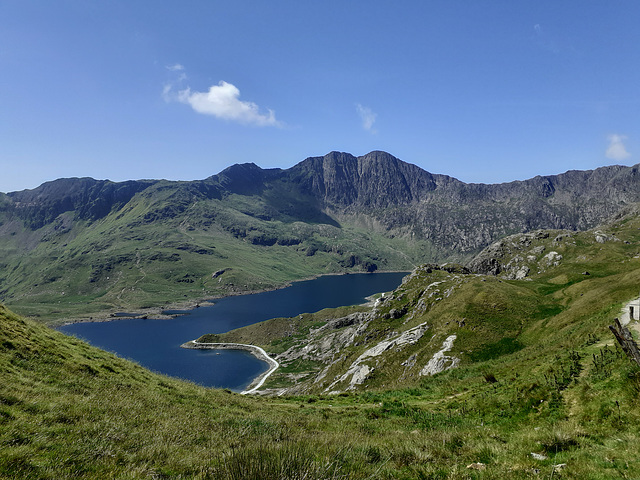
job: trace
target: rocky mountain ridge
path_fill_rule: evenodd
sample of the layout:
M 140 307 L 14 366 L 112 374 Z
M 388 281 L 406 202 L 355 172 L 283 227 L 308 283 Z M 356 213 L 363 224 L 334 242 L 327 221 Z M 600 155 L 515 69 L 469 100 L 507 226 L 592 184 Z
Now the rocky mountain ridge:
M 101 310 L 157 305 L 160 299 L 195 299 L 276 287 L 292 280 L 318 274 L 349 271 L 408 270 L 424 262 L 465 261 L 495 241 L 513 234 L 551 228 L 575 231 L 589 229 L 633 207 L 640 199 L 638 167 L 614 166 L 493 185 L 467 184 L 449 176 L 430 173 L 384 152 L 375 151 L 360 157 L 338 152 L 306 159 L 289 169 L 263 169 L 251 163 L 230 166 L 218 174 L 202 180 L 183 182 L 152 180 L 116 182 L 86 178 L 54 180 L 32 190 L 0 194 L 0 298 L 27 315 L 14 303 L 18 297 L 39 305 L 59 301 L 60 296 L 73 294 L 79 307 L 90 298 L 101 298 Z
M 344 153 L 332 152 L 322 157 L 311 157 L 288 169 L 262 169 L 254 164 L 236 164 L 204 180 L 188 182 L 150 181 L 130 181 L 117 183 L 86 178 L 58 180 L 46 183 L 35 189 L 9 193 L 0 207 L 0 212 L 13 214 L 23 220 L 32 228 L 40 228 L 64 212 L 73 211 L 81 219 L 97 220 L 124 206 L 137 194 L 162 185 L 162 190 L 173 190 L 176 196 L 185 196 L 188 203 L 199 198 L 219 199 L 232 195 L 263 197 L 268 208 L 255 215 L 267 219 L 284 219 L 333 223 L 329 217 L 354 221 L 364 216 L 389 233 L 411 235 L 430 240 L 442 250 L 463 255 L 477 251 L 504 235 L 544 228 L 579 230 L 590 228 L 606 220 L 627 205 L 640 201 L 640 180 L 637 167 L 611 166 L 589 171 L 571 171 L 561 174 L 499 184 L 468 184 L 446 175 L 432 174 L 412 164 L 404 162 L 387 153 L 375 151 L 359 157 Z M 289 198 L 289 202 L 278 202 L 272 197 L 279 194 Z M 305 207 L 297 209 L 294 200 Z

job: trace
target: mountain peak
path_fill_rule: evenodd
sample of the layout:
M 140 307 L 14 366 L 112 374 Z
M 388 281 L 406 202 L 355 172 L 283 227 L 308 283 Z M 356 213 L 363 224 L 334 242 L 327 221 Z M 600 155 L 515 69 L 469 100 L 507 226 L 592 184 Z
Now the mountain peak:
M 79 218 L 87 220 L 95 220 L 108 214 L 111 210 L 127 203 L 134 195 L 150 186 L 156 181 L 136 181 L 114 182 L 107 180 L 98 180 L 88 177 L 81 178 L 64 178 L 44 183 L 35 189 L 9 193 L 14 207 L 21 210 L 29 225 L 33 228 L 38 228 L 53 220 L 60 214 L 69 211 L 77 211 Z
M 360 157 L 361 158 L 367 160 L 371 160 L 385 162 L 389 162 L 396 163 L 401 161 L 396 157 L 387 152 L 378 150 L 374 150 Z

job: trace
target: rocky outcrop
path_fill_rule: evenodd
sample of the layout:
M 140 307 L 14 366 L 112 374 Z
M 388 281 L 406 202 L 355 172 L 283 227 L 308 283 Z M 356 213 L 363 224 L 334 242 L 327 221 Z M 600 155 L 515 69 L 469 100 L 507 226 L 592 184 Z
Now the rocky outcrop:
M 262 169 L 253 163 L 234 165 L 205 180 L 191 182 L 135 181 L 117 183 L 86 178 L 62 179 L 46 183 L 36 189 L 10 193 L 0 205 L 0 210 L 19 216 L 32 228 L 40 228 L 65 211 L 74 211 L 80 219 L 94 220 L 123 207 L 137 193 L 143 192 L 152 201 L 162 199 L 148 214 L 148 222 L 155 222 L 179 216 L 194 202 L 204 199 L 222 199 L 232 195 L 260 197 L 265 202 L 262 212 L 245 212 L 265 220 L 277 219 L 338 225 L 335 219 L 359 224 L 395 235 L 401 235 L 430 242 L 435 248 L 430 255 L 436 260 L 453 255 L 463 258 L 510 234 L 541 229 L 581 230 L 593 227 L 630 205 L 640 201 L 640 178 L 637 167 L 612 166 L 589 171 L 572 171 L 562 174 L 494 185 L 468 184 L 446 175 L 433 174 L 384 152 L 375 151 L 358 158 L 347 153 L 332 152 L 322 157 L 310 157 L 289 169 Z M 260 231 L 253 231 L 250 236 L 255 244 L 269 246 L 277 244 L 278 239 Z M 496 266 L 488 264 L 482 269 L 495 272 Z
M 353 344 L 356 338 L 364 332 L 368 324 L 374 317 L 373 313 L 368 312 L 366 313 L 356 313 L 340 318 L 331 320 L 321 327 L 310 331 L 308 343 L 301 347 L 296 345 L 278 356 L 278 360 L 289 361 L 300 358 L 300 359 L 318 361 L 327 364 L 331 363 L 339 351 Z
M 554 250 L 544 253 L 546 249 L 545 245 L 532 245 L 548 239 L 552 232 L 543 230 L 528 233 L 512 235 L 493 243 L 483 250 L 467 264 L 468 268 L 475 273 L 495 276 L 500 275 L 507 279 L 523 280 L 527 278 L 533 267 L 538 271 L 559 265 L 564 257 Z M 570 241 L 575 233 L 569 232 L 556 232 L 551 245 L 558 245 L 562 242 Z
M 453 343 L 457 337 L 455 334 L 446 338 L 442 345 L 442 349 L 437 352 L 434 355 L 420 372 L 421 376 L 433 375 L 449 369 L 457 367 L 460 361 L 457 357 L 444 355 L 453 348 Z
M 333 388 L 338 384 L 348 381 L 348 385 L 345 390 L 353 390 L 356 385 L 361 385 L 373 371 L 374 367 L 364 363 L 369 359 L 374 358 L 393 348 L 397 348 L 417 343 L 422 337 L 429 327 L 426 322 L 406 331 L 394 338 L 380 342 L 360 355 L 352 364 L 345 373 L 331 383 L 324 391 L 331 392 Z

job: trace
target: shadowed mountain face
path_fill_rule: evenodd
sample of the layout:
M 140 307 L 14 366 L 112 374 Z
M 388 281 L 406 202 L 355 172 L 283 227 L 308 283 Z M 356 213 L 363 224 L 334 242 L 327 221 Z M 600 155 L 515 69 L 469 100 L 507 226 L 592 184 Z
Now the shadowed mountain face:
M 79 219 L 94 220 L 104 217 L 113 210 L 123 207 L 137 193 L 145 189 L 155 182 L 149 181 L 129 181 L 118 183 L 107 181 L 100 181 L 89 178 L 66 178 L 45 183 L 35 189 L 7 194 L 12 203 L 6 206 L 18 217 L 24 220 L 30 228 L 37 229 L 53 221 L 58 215 L 70 211 L 75 211 Z
M 6 216 L 17 217 L 32 229 L 41 228 L 62 213 L 71 211 L 79 219 L 94 221 L 122 208 L 138 193 L 143 191 L 152 203 L 159 198 L 167 199 L 166 192 L 171 190 L 175 205 L 164 205 L 167 216 L 177 215 L 194 202 L 204 199 L 222 199 L 231 195 L 260 198 L 265 208 L 258 218 L 333 224 L 348 221 L 352 217 L 365 218 L 392 235 L 409 235 L 430 241 L 444 252 L 465 256 L 508 234 L 542 228 L 586 229 L 602 222 L 628 205 L 640 201 L 640 181 L 637 167 L 612 166 L 590 171 L 571 171 L 564 174 L 494 185 L 467 184 L 445 175 L 432 174 L 383 152 L 375 151 L 359 158 L 346 153 L 332 152 L 322 157 L 311 157 L 288 169 L 262 169 L 254 164 L 234 165 L 203 181 L 187 182 L 168 182 L 146 181 L 130 181 L 117 183 L 86 178 L 62 179 L 46 183 L 33 190 L 9 193 L 0 207 Z M 156 220 L 166 215 L 152 216 Z
M 590 171 L 571 171 L 564 174 L 494 185 L 467 184 L 445 175 L 432 174 L 383 152 L 375 151 L 359 158 L 346 153 L 332 152 L 322 157 L 311 157 L 288 169 L 262 169 L 253 163 L 234 165 L 203 181 L 185 182 L 163 182 L 162 191 L 173 190 L 175 196 L 187 202 L 205 198 L 221 198 L 231 195 L 261 197 L 271 206 L 272 218 L 285 217 L 306 222 L 315 217 L 333 223 L 325 214 L 334 216 L 365 215 L 380 222 L 387 230 L 399 229 L 432 240 L 444 248 L 467 252 L 477 249 L 506 234 L 540 228 L 585 229 L 605 220 L 625 206 L 640 200 L 640 180 L 637 167 L 612 166 Z M 158 185 L 158 181 L 130 181 L 117 183 L 81 177 L 48 182 L 33 190 L 9 193 L 0 208 L 23 220 L 33 229 L 42 227 L 64 212 L 73 211 L 79 219 L 96 220 L 123 207 L 138 193 Z M 291 203 L 302 203 L 304 208 L 284 204 L 287 197 Z
M 310 158 L 280 174 L 290 178 L 291 182 L 317 199 L 324 210 L 346 220 L 351 216 L 366 216 L 374 219 L 388 231 L 395 234 L 399 232 L 428 240 L 442 250 L 464 256 L 508 234 L 542 228 L 587 229 L 607 219 L 629 204 L 637 202 L 640 198 L 640 182 L 638 178 L 638 167 L 606 167 L 591 171 L 571 171 L 564 174 L 494 185 L 466 184 L 448 176 L 432 174 L 383 152 L 373 152 L 357 158 L 345 153 L 333 152 L 323 157 Z
M 322 200 L 324 206 L 335 209 L 384 208 L 410 204 L 436 188 L 435 176 L 413 165 L 403 162 L 385 152 L 373 152 L 365 156 L 357 158 L 345 153 L 333 152 L 323 157 L 309 158 L 287 171 L 291 178 L 316 197 Z
M 207 179 L 187 182 L 145 180 L 116 183 L 85 178 L 59 179 L 34 189 L 0 195 L 0 261 L 6 273 L 0 273 L 0 301 L 15 297 L 27 279 L 42 288 L 42 283 L 33 278 L 34 268 L 43 271 L 57 262 L 56 272 L 47 277 L 53 284 L 72 270 L 85 274 L 92 284 L 118 279 L 119 301 L 125 296 L 130 280 L 141 286 L 146 280 L 167 285 L 196 283 L 217 270 L 226 269 L 215 285 L 201 285 L 200 292 L 222 294 L 275 284 L 317 273 L 377 269 L 406 269 L 420 263 L 448 260 L 465 261 L 494 241 L 511 234 L 540 229 L 584 230 L 598 225 L 640 201 L 640 179 L 637 167 L 614 166 L 493 185 L 467 184 L 446 175 L 433 174 L 377 150 L 361 157 L 339 152 L 308 158 L 289 169 L 262 169 L 253 163 L 234 165 Z M 127 279 L 126 269 L 137 270 L 141 277 Z M 144 266 L 146 260 L 159 274 L 154 278 Z M 117 285 L 104 285 L 102 291 L 109 291 Z M 180 296 L 195 297 L 195 289 Z M 189 265 L 187 256 L 198 254 Z M 166 263 L 166 272 L 157 266 Z

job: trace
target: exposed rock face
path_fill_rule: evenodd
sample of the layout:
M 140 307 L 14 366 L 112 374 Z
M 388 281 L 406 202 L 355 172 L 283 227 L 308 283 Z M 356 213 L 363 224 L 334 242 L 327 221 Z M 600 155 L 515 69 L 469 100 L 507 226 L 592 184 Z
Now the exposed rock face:
M 459 252 L 470 252 L 479 249 L 508 234 L 539 229 L 586 229 L 594 226 L 619 211 L 623 206 L 640 200 L 640 180 L 637 167 L 606 167 L 591 171 L 571 171 L 563 174 L 495 185 L 466 184 L 448 176 L 432 174 L 383 152 L 373 152 L 358 158 L 345 153 L 333 152 L 325 156 L 310 158 L 283 173 L 320 201 L 324 209 L 340 216 L 368 214 L 375 217 L 379 225 L 389 230 L 397 230 L 431 241 L 440 247 Z
M 375 318 L 375 313 L 356 313 L 343 317 L 331 320 L 324 325 L 310 331 L 304 346 L 295 345 L 275 358 L 280 362 L 285 363 L 300 359 L 321 362 L 327 366 L 315 377 L 314 382 L 318 382 L 324 378 L 331 365 L 345 348 L 354 344 L 356 338 L 362 335 L 371 320 Z M 291 394 L 302 393 L 306 390 L 304 386 L 298 385 L 275 393 L 281 394 L 286 393 Z M 361 368 L 357 374 L 365 377 L 370 373 Z
M 349 368 L 345 374 L 341 376 L 329 385 L 325 391 L 330 392 L 335 385 L 345 381 L 349 380 L 349 385 L 345 390 L 353 390 L 356 385 L 361 385 L 367 378 L 367 377 L 375 368 L 364 363 L 367 359 L 378 357 L 387 350 L 417 343 L 428 329 L 428 325 L 424 323 L 404 332 L 400 335 L 392 339 L 380 342 L 360 355 L 356 360 Z
M 420 372 L 420 376 L 434 375 L 441 372 L 458 366 L 460 360 L 456 357 L 444 355 L 453 348 L 453 343 L 457 337 L 455 334 L 448 336 L 444 342 L 443 342 L 441 350 L 435 353 L 434 355 Z
M 384 208 L 408 204 L 419 199 L 426 191 L 433 191 L 436 187 L 434 176 L 416 166 L 403 162 L 384 152 L 372 152 L 362 157 L 355 157 L 346 153 L 332 152 L 324 157 L 309 158 L 289 170 L 292 178 L 302 182 L 301 185 L 315 197 L 320 198 L 325 206 L 337 209 L 362 207 Z
M 105 287 L 117 304 L 127 297 L 134 303 L 139 299 L 127 283 L 132 277 L 122 273 L 131 269 L 141 270 L 140 291 L 152 277 L 144 274 L 145 264 L 152 261 L 167 289 L 211 279 L 212 273 L 229 266 L 235 270 L 213 278 L 218 282 L 205 285 L 219 295 L 237 293 L 284 281 L 280 273 L 270 278 L 269 268 L 253 273 L 253 259 L 270 250 L 272 260 L 313 257 L 314 272 L 407 269 L 426 262 L 467 261 L 494 241 L 519 233 L 520 253 L 508 259 L 498 251 L 480 256 L 472 263 L 474 271 L 526 280 L 541 255 L 532 250 L 536 229 L 566 229 L 560 235 L 597 226 L 640 201 L 639 167 L 608 167 L 495 185 L 467 184 L 445 175 L 432 174 L 383 152 L 372 152 L 359 158 L 346 153 L 332 152 L 322 157 L 311 157 L 288 169 L 263 169 L 252 163 L 231 166 L 218 174 L 200 181 L 180 182 L 146 180 L 115 183 L 87 178 L 60 179 L 28 190 L 0 195 L 0 296 L 7 303 L 26 292 L 32 299 L 44 294 L 49 298 L 68 290 L 59 272 L 79 272 L 73 285 L 90 284 L 86 299 L 103 295 Z M 174 275 L 179 260 L 201 255 L 192 265 L 202 265 L 202 272 L 186 272 L 186 261 Z M 384 313 L 392 319 L 402 318 L 406 312 L 400 308 Z M 615 237 L 597 234 L 596 242 L 614 241 Z M 46 286 L 39 279 L 39 271 L 47 271 Z M 189 290 L 188 296 L 202 295 L 196 288 Z M 489 248 L 507 248 L 507 244 L 495 244 Z
M 293 349 L 283 353 L 278 357 L 283 359 L 300 358 L 311 360 L 318 360 L 328 364 L 340 349 L 353 344 L 355 337 L 361 334 L 366 328 L 369 321 L 373 318 L 371 314 L 367 313 L 356 313 L 346 317 L 333 320 L 317 330 L 310 332 L 310 337 L 321 339 L 317 342 L 311 342 L 298 352 Z
M 521 280 L 527 277 L 530 271 L 529 267 L 525 265 L 525 266 L 520 267 L 520 269 L 516 271 L 515 276 L 514 274 L 514 279 L 519 280 Z
M 558 253 L 554 251 L 551 251 L 543 257 L 542 262 L 547 266 L 558 266 L 563 257 Z
M 472 272 L 489 275 L 501 275 L 508 279 L 522 280 L 528 276 L 531 270 L 528 264 L 543 267 L 559 266 L 563 256 L 554 250 L 544 255 L 545 246 L 541 245 L 531 246 L 533 242 L 549 238 L 549 231 L 541 231 L 512 235 L 491 244 L 470 261 L 467 266 Z M 568 232 L 559 234 L 553 239 L 557 243 L 571 239 L 572 234 Z
M 223 198 L 231 194 L 258 196 L 264 199 L 267 210 L 256 214 L 258 218 L 323 223 L 339 226 L 339 221 L 347 221 L 388 233 L 430 242 L 434 247 L 430 255 L 435 261 L 453 255 L 461 259 L 510 234 L 540 229 L 582 230 L 596 226 L 630 204 L 640 201 L 640 178 L 637 167 L 610 166 L 590 171 L 572 171 L 561 174 L 495 185 L 467 184 L 446 175 L 432 174 L 416 166 L 402 161 L 385 152 L 375 151 L 358 158 L 347 153 L 332 152 L 322 157 L 310 157 L 289 169 L 262 169 L 254 164 L 235 165 L 205 180 L 192 182 L 136 181 L 118 183 L 88 179 L 62 179 L 44 184 L 36 189 L 7 194 L 0 204 L 0 218 L 3 212 L 23 218 L 31 228 L 38 228 L 52 221 L 62 212 L 75 211 L 79 218 L 96 219 L 122 207 L 137 193 L 166 199 L 161 206 L 149 214 L 149 222 L 182 214 L 195 199 Z M 276 241 L 256 232 L 255 243 L 262 245 L 273 245 Z M 497 265 L 487 264 L 481 270 L 496 272 Z
M 130 181 L 117 183 L 108 181 L 100 181 L 89 178 L 67 178 L 45 183 L 35 189 L 11 193 L 7 195 L 12 202 L 3 206 L 27 222 L 28 226 L 34 229 L 39 228 L 55 220 L 60 214 L 70 211 L 75 211 L 80 219 L 94 220 L 107 215 L 112 209 L 122 207 L 137 193 L 147 188 L 155 182 L 151 181 Z

